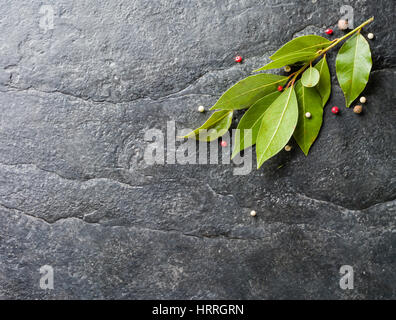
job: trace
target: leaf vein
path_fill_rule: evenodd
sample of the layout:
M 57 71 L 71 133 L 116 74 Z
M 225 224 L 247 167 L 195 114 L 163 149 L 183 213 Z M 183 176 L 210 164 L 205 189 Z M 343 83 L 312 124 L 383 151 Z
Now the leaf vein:
M 261 162 L 264 156 L 273 140 L 275 136 L 278 131 L 283 118 L 287 108 L 290 101 L 291 96 L 293 91 L 293 87 L 291 87 L 290 90 L 290 92 L 280 118 L 272 136 L 271 137 L 266 147 L 262 153 L 262 155 L 260 158 L 260 162 Z

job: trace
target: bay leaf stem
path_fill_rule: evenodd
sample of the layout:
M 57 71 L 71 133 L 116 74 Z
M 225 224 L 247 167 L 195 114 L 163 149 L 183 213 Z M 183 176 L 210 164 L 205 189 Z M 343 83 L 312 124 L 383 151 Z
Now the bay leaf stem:
M 320 56 L 321 55 L 324 53 L 325 53 L 331 49 L 339 43 L 355 33 L 360 31 L 363 27 L 370 23 L 374 20 L 374 17 L 372 17 L 353 30 L 342 37 L 340 38 L 335 39 L 333 44 L 328 47 L 320 52 Z
M 287 85 L 286 87 L 287 89 L 290 85 L 293 86 L 295 82 L 297 77 L 310 65 L 311 65 L 313 61 L 327 52 L 341 42 L 352 35 L 357 32 L 360 32 L 362 28 L 373 21 L 374 21 L 374 17 L 372 17 L 366 21 L 353 30 L 348 33 L 342 37 L 341 38 L 337 38 L 332 41 L 333 42 L 330 46 L 325 49 L 319 51 L 315 58 L 308 62 L 304 65 L 297 71 L 289 76 L 290 79 L 292 75 L 293 76 L 291 80 Z

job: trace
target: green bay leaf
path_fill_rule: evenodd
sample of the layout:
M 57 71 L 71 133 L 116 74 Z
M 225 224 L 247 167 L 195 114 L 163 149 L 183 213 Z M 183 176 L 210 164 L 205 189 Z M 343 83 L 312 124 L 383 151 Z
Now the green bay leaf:
M 248 108 L 259 99 L 267 95 L 268 94 L 277 90 L 278 86 L 283 86 L 286 82 L 288 78 L 283 76 L 279 76 L 274 74 L 261 73 L 246 78 L 238 82 L 224 93 L 211 109 L 233 110 L 244 109 Z
M 298 104 L 294 88 L 290 87 L 283 92 L 270 106 L 263 115 L 256 142 L 257 167 L 259 168 L 264 162 L 279 152 L 287 144 L 295 129 L 298 117 Z
M 206 141 L 210 142 L 216 139 L 225 134 L 228 130 L 232 122 L 233 110 L 221 110 L 213 113 L 205 123 L 200 127 L 196 129 L 183 138 L 193 138 L 197 140 Z
M 290 41 L 284 45 L 269 58 L 272 60 L 276 60 L 284 56 L 294 53 L 303 52 L 301 51 L 315 53 L 321 49 L 327 48 L 332 42 L 325 38 L 317 35 L 305 35 L 307 36 L 302 36 L 294 39 Z
M 316 87 L 321 97 L 322 101 L 322 106 L 323 108 L 326 104 L 330 96 L 331 92 L 331 78 L 330 73 L 326 59 L 326 58 L 325 54 L 324 56 L 314 67 L 319 71 L 320 77 L 319 82 Z
M 296 84 L 296 92 L 298 104 L 298 119 L 297 126 L 293 134 L 295 139 L 305 155 L 308 155 L 309 150 L 317 137 L 321 128 L 323 119 L 323 110 L 321 97 L 316 88 L 304 87 L 299 80 Z M 309 119 L 304 115 L 308 112 L 312 115 Z
M 249 108 L 243 116 L 240 121 L 237 128 L 240 131 L 236 131 L 234 138 L 232 158 L 236 156 L 239 152 L 255 144 L 260 127 L 262 118 L 265 112 L 275 99 L 279 97 L 281 93 L 276 91 L 260 99 Z M 245 141 L 245 135 L 248 134 L 252 137 L 250 142 Z M 246 130 L 251 130 L 250 132 Z
M 349 107 L 353 101 L 357 98 L 364 89 L 368 81 L 372 65 L 371 51 L 368 42 L 359 32 L 345 42 L 337 54 L 336 63 L 336 72 L 339 83 L 344 93 L 347 108 Z
M 272 69 L 280 68 L 287 65 L 291 65 L 301 63 L 301 64 L 305 62 L 310 61 L 316 58 L 317 54 L 315 53 L 301 51 L 303 52 L 292 53 L 288 55 L 284 56 L 282 56 L 278 59 L 273 60 L 273 61 L 266 65 L 254 71 L 255 72 Z
M 313 87 L 317 85 L 319 81 L 320 77 L 320 75 L 319 71 L 311 66 L 302 74 L 301 78 L 301 82 L 303 86 L 308 87 Z
M 237 83 L 225 92 L 211 109 L 218 109 L 229 110 L 244 109 L 248 108 L 259 99 L 277 90 L 279 85 L 283 86 L 286 82 L 288 77 L 270 74 L 264 74 L 264 73 L 247 77 Z

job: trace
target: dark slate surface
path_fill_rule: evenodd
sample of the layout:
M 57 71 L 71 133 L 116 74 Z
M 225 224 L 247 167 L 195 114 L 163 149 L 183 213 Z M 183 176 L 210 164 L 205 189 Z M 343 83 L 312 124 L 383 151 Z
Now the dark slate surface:
M 41 27 L 40 2 L 2 0 L 0 4 L 0 44 L 0 298 L 67 299 L 105 298 L 174 299 L 396 298 L 395 160 L 395 32 L 394 1 L 291 1 L 287 0 L 209 1 L 54 1 L 54 28 L 45 32 Z M 373 72 L 365 94 L 368 101 L 359 117 L 344 107 L 342 92 L 334 80 L 332 97 L 325 111 L 323 129 L 308 158 L 295 145 L 291 153 L 283 152 L 246 176 L 233 176 L 234 165 L 148 165 L 142 157 L 147 144 L 143 139 L 145 130 L 153 128 L 165 130 L 167 121 L 174 120 L 178 129 L 200 125 L 208 116 L 195 111 L 198 105 L 211 106 L 226 88 L 266 62 L 273 51 L 296 35 L 322 32 L 324 27 L 337 25 L 342 4 L 353 5 L 356 26 L 374 15 L 376 20 L 364 32 L 374 31 L 376 40 L 370 41 L 374 61 Z M 344 291 L 339 288 L 340 265 L 352 265 L 355 271 L 355 289 Z M 39 267 L 51 264 L 55 273 L 55 290 L 41 290 Z M 336 117 L 329 112 L 332 105 L 341 105 L 341 114 Z M 235 64 L 231 58 L 236 54 L 244 55 L 244 64 Z M 248 215 L 253 208 L 258 213 L 255 219 Z M 328 59 L 334 65 L 334 50 Z

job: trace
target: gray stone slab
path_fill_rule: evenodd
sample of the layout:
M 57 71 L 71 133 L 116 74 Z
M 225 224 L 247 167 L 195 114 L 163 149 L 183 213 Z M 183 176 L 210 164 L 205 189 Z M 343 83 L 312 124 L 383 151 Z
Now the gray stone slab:
M 47 11 L 40 11 L 41 3 L 3 0 L 0 9 L 1 50 L 0 63 L 0 298 L 22 299 L 260 299 L 315 298 L 356 299 L 396 298 L 395 159 L 395 98 L 394 9 L 393 1 L 241 1 L 110 1 L 58 1 L 53 4 L 54 26 L 48 29 Z M 349 4 L 354 8 L 355 26 L 374 15 L 376 20 L 363 33 L 375 32 L 375 40 L 370 41 L 374 62 L 372 75 L 364 93 L 368 101 L 361 116 L 343 107 L 344 99 L 335 77 L 334 62 L 336 50 L 329 54 L 333 81 L 332 95 L 324 114 L 324 125 L 307 158 L 293 142 L 291 152 L 282 152 L 248 175 L 234 176 L 235 164 L 184 165 L 180 164 L 148 165 L 143 156 L 149 142 L 143 138 L 146 131 L 154 128 L 166 132 L 168 121 L 175 121 L 177 130 L 199 126 L 209 115 L 196 112 L 198 105 L 211 106 L 228 87 L 268 61 L 269 54 L 296 35 L 322 32 L 325 27 L 333 26 L 336 37 L 344 33 L 335 28 L 343 4 Z M 343 291 L 339 286 L 341 265 L 352 265 L 355 271 L 355 289 Z M 39 288 L 40 267 L 47 264 L 54 268 L 54 291 Z M 341 113 L 335 117 L 330 111 L 332 105 L 340 105 Z M 244 57 L 244 64 L 235 64 L 232 59 L 238 53 Z M 257 218 L 249 217 L 250 210 L 257 210 Z

